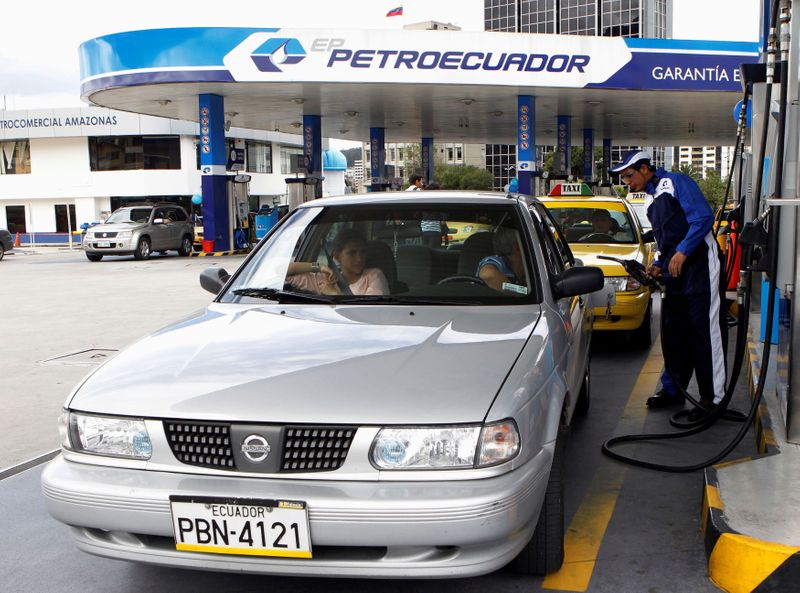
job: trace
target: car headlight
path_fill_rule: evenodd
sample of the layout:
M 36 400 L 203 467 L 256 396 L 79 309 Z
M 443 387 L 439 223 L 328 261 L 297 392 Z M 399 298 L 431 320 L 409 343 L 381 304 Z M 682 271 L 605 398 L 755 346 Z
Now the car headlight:
M 489 466 L 508 461 L 519 452 L 519 435 L 515 424 L 511 419 L 487 425 L 382 428 L 374 439 L 371 449 L 371 461 L 377 468 L 388 470 L 461 469 Z
M 613 285 L 616 292 L 624 292 L 637 290 L 641 288 L 641 284 L 633 278 L 628 276 L 610 277 L 606 276 L 605 279 L 605 285 Z
M 92 454 L 146 460 L 152 456 L 152 444 L 142 419 L 106 417 L 76 413 L 69 413 L 68 440 L 73 450 Z
M 117 238 L 121 240 L 128 239 L 132 238 L 132 231 L 122 231 L 118 233 Z

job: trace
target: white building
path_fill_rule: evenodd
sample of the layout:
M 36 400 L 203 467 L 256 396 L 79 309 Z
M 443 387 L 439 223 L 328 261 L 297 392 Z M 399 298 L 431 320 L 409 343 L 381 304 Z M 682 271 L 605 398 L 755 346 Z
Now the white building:
M 696 170 L 701 173 L 704 180 L 707 176 L 707 169 L 713 169 L 717 170 L 722 178 L 728 177 L 731 162 L 733 157 L 734 147 L 730 146 L 705 146 L 699 147 L 681 146 L 678 150 L 678 166 L 690 165 Z
M 0 112 L 0 227 L 22 233 L 65 233 L 79 229 L 81 224 L 102 219 L 107 213 L 127 203 L 150 201 L 173 201 L 191 210 L 191 196 L 200 193 L 201 180 L 197 147 L 198 127 L 196 123 L 141 115 L 93 107 L 81 108 Z M 243 171 L 251 175 L 249 186 L 250 210 L 257 210 L 261 204 L 287 203 L 285 177 L 290 173 L 290 154 L 302 154 L 302 138 L 297 135 L 233 128 L 226 133 L 230 145 L 245 148 Z

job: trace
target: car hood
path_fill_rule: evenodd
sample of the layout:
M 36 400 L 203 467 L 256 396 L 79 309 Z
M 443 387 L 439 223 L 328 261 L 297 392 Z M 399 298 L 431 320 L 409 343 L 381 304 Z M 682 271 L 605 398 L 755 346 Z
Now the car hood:
M 638 244 L 577 244 L 569 243 L 574 256 L 582 261 L 585 266 L 596 266 L 602 268 L 606 276 L 624 276 L 628 274 L 621 265 L 611 261 L 597 258 L 601 255 L 614 257 L 620 259 L 633 259 L 645 265 L 645 257 L 643 248 Z
M 141 340 L 98 369 L 77 391 L 69 405 L 73 410 L 144 417 L 290 423 L 339 423 L 356 424 L 481 422 L 542 313 L 538 305 L 495 307 L 322 306 L 213 304 L 196 315 Z

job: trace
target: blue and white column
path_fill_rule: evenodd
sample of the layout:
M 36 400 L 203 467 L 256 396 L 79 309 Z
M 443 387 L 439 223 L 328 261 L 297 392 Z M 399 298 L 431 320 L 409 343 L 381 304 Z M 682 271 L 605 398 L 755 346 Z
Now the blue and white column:
M 432 137 L 421 137 L 421 161 L 424 179 L 426 184 L 431 183 L 434 179 L 434 142 Z
M 385 168 L 385 129 L 381 127 L 370 127 L 370 172 L 371 182 L 370 191 L 382 191 L 384 180 L 383 176 Z
M 517 150 L 517 166 L 518 192 L 524 194 L 533 194 L 533 178 L 535 166 L 535 97 L 521 94 L 518 98 L 518 127 Z
M 566 115 L 559 115 L 557 118 L 557 153 L 559 158 L 558 167 L 558 174 L 563 175 L 569 175 L 571 166 L 571 132 L 570 117 Z
M 590 182 L 594 180 L 594 130 L 591 128 L 584 128 L 583 143 L 583 178 L 585 182 Z
M 609 170 L 612 165 L 611 161 L 612 149 L 612 138 L 603 138 L 602 164 L 603 169 L 601 177 L 604 182 L 609 182 Z
M 210 94 L 201 94 L 199 98 L 201 188 L 203 209 L 204 251 L 208 241 L 213 241 L 210 251 L 226 251 L 231 249 L 231 230 L 226 181 L 226 170 L 227 154 L 224 127 L 224 102 L 222 96 Z
M 321 124 L 321 116 L 317 115 L 303 115 L 304 157 L 306 168 L 308 175 L 318 180 L 314 187 L 316 198 L 322 198 L 322 147 Z

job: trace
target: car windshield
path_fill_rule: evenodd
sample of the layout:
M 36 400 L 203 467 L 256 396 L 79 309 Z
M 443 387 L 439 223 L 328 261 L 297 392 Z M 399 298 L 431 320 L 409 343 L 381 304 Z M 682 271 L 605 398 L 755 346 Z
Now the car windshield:
M 112 213 L 105 222 L 108 224 L 119 223 L 148 223 L 152 208 L 146 207 L 142 207 L 140 208 L 121 208 Z
M 612 243 L 635 243 L 639 240 L 636 234 L 633 222 L 626 211 L 613 209 L 613 204 L 598 204 L 575 206 L 550 206 L 551 212 L 564 230 L 568 243 L 587 243 L 591 244 Z
M 535 275 L 529 255 L 531 242 L 521 224 L 517 204 L 509 200 L 509 205 L 479 203 L 469 204 L 353 204 L 304 208 L 294 211 L 259 248 L 221 298 L 224 303 L 264 299 L 291 302 L 473 305 L 537 302 Z M 494 266 L 505 275 L 495 289 L 480 278 L 479 269 L 488 265 Z M 471 224 L 475 227 L 454 241 L 449 221 Z

